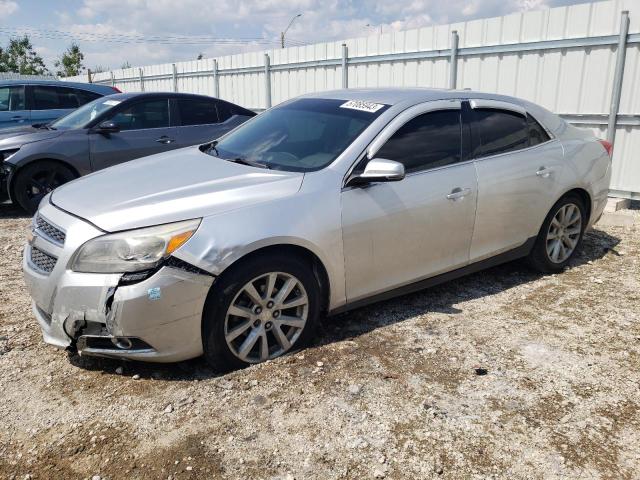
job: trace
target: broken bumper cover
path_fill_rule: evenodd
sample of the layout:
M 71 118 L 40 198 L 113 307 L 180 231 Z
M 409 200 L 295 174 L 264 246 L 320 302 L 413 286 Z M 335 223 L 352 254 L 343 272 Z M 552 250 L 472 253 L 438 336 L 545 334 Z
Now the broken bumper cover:
M 35 234 L 34 239 L 25 249 L 23 264 L 24 278 L 33 301 L 33 312 L 40 325 L 45 342 L 60 348 L 76 348 L 81 355 L 88 355 L 162 362 L 180 361 L 202 355 L 201 322 L 204 303 L 214 277 L 172 266 L 164 266 L 148 278 L 137 283 L 121 285 L 121 274 L 93 274 L 73 272 L 67 268 L 69 260 L 79 245 L 103 232 L 48 205 L 40 210 L 43 217 L 66 231 L 65 246 L 48 245 L 47 239 Z M 44 251 L 56 260 L 51 272 L 44 272 L 31 260 L 33 248 Z

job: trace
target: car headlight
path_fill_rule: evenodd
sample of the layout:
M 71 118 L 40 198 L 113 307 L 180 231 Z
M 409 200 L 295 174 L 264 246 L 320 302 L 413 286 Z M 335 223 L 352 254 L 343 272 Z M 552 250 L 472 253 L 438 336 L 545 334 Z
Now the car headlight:
M 72 260 L 71 269 L 77 272 L 94 273 L 121 273 L 142 271 L 155 268 L 172 253 L 182 246 L 196 231 L 200 223 L 200 219 L 196 219 L 157 226 L 104 235 L 90 240 L 80 247 Z

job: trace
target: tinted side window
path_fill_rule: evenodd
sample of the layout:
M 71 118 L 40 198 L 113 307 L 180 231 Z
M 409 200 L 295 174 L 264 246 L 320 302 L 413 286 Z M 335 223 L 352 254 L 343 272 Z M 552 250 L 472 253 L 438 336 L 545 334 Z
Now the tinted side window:
M 78 99 L 75 93 L 75 89 L 64 87 L 42 86 L 33 86 L 34 109 L 38 110 L 61 109 L 74 109 L 80 106 Z
M 85 104 L 103 96 L 94 92 L 78 89 L 73 89 L 78 101 L 80 107 Z
M 13 87 L 0 87 L 0 111 L 19 111 L 25 109 L 25 100 L 24 87 L 20 86 Z
M 218 116 L 216 108 L 216 102 L 211 100 L 195 98 L 179 98 L 177 101 L 178 109 L 182 126 L 211 124 L 218 123 Z
M 134 130 L 169 127 L 169 108 L 167 99 L 156 99 L 138 102 L 115 114 L 110 120 L 119 126 L 121 130 Z
M 494 155 L 518 150 L 529 146 L 529 135 L 527 122 L 525 117 L 518 113 L 504 110 L 486 109 L 476 109 L 474 110 L 478 132 L 480 139 L 480 146 L 476 149 L 475 156 L 480 157 Z
M 530 146 L 532 146 L 540 144 L 550 140 L 550 137 L 544 129 L 532 116 L 528 114 L 527 117 L 527 121 L 529 129 L 529 138 Z
M 250 117 L 256 116 L 256 113 L 252 111 L 237 106 L 224 101 L 218 101 L 217 106 L 220 123 L 225 121 L 234 115 L 240 115 Z
M 437 167 L 459 162 L 461 158 L 461 112 L 457 110 L 445 110 L 431 112 L 421 115 L 409 121 L 392 136 L 378 152 L 377 157 L 393 160 L 403 163 L 407 172 Z
M 232 113 L 231 105 L 225 102 L 221 101 L 217 103 L 217 107 L 219 120 L 221 122 L 223 122 L 230 118 L 235 113 Z

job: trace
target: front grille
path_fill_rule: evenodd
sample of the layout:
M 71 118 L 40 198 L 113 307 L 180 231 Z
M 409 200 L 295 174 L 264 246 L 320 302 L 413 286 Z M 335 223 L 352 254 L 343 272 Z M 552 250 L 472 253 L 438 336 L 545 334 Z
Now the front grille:
M 31 247 L 30 259 L 32 264 L 39 270 L 46 273 L 50 273 L 56 265 L 57 259 L 35 247 Z
M 36 218 L 36 229 L 46 237 L 54 242 L 63 245 L 65 240 L 66 235 L 63 231 L 54 226 L 42 217 L 39 214 Z

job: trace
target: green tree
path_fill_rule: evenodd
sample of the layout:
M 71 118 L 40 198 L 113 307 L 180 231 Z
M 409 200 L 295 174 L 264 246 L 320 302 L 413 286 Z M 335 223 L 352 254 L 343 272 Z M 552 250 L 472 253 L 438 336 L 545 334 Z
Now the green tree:
M 83 64 L 84 55 L 80 50 L 79 45 L 74 42 L 68 48 L 55 63 L 54 65 L 57 69 L 57 75 L 61 77 L 69 77 L 81 74 L 85 68 Z
M 29 37 L 25 35 L 23 38 L 10 38 L 8 46 L 4 49 L 0 49 L 0 72 L 10 72 L 28 75 L 43 75 L 49 73 L 41 56 L 36 53 L 30 41 Z

